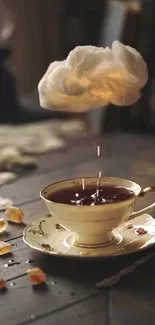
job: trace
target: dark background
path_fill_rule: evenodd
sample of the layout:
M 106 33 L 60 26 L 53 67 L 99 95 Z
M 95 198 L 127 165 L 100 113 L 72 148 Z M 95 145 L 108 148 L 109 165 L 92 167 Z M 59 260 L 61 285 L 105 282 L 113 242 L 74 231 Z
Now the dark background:
M 95 122 L 98 128 L 105 132 L 110 131 L 124 129 L 137 131 L 142 130 L 148 132 L 154 132 L 154 125 L 155 121 L 154 112 L 154 54 L 155 50 L 154 46 L 155 4 L 154 0 L 130 0 L 126 1 L 104 0 L 45 0 L 13 0 L 15 1 L 7 0 L 2 2 L 6 5 L 5 10 L 9 9 L 12 14 L 11 16 L 5 14 L 0 16 L 0 20 L 3 19 L 4 23 L 9 24 L 9 20 L 13 21 L 14 29 L 11 38 L 4 43 L 0 42 L 0 87 L 2 90 L 0 94 L 0 123 L 18 123 L 29 122 L 41 119 L 54 118 L 69 118 L 70 114 L 62 113 L 48 112 L 40 108 L 38 100 L 37 85 L 40 79 L 51 61 L 57 60 L 65 58 L 71 49 L 78 45 L 84 45 L 88 44 L 99 46 L 111 45 L 113 40 L 118 39 L 125 44 L 130 45 L 138 49 L 146 61 L 148 66 L 149 74 L 149 81 L 143 92 L 141 99 L 134 107 L 122 108 L 110 106 L 106 109 L 91 113 L 91 128 Z M 0 34 L 2 29 L 2 24 L 0 24 Z M 9 64 L 9 69 L 5 66 Z

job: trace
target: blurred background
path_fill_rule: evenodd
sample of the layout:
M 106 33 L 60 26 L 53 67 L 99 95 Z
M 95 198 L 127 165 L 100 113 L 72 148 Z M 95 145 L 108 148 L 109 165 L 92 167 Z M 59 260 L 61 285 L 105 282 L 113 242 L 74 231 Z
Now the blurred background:
M 124 130 L 154 132 L 155 118 L 154 101 L 154 70 L 155 44 L 154 40 L 155 20 L 155 0 L 149 0 L 62 0 L 0 0 L 0 111 L 0 123 L 11 124 L 18 124 L 49 119 L 54 119 L 58 120 L 74 118 L 85 122 L 86 126 L 94 132 L 100 133 L 126 129 Z M 135 47 L 141 54 L 147 63 L 149 72 L 149 81 L 143 92 L 141 99 L 134 107 L 122 108 L 110 106 L 103 110 L 102 109 L 78 116 L 72 114 L 51 112 L 42 109 L 39 105 L 37 89 L 38 83 L 51 61 L 63 59 L 77 45 L 83 45 L 110 46 L 115 39 L 118 39 L 127 45 Z

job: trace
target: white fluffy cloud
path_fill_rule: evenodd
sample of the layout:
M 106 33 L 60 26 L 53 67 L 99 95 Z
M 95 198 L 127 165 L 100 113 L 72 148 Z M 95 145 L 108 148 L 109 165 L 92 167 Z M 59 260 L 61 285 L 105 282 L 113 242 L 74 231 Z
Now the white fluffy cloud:
M 95 108 L 103 107 L 110 103 L 120 106 L 126 106 L 134 104 L 140 97 L 140 93 L 147 81 L 148 77 L 147 66 L 140 54 L 133 48 L 124 45 L 118 41 L 114 41 L 110 50 L 109 46 L 105 48 L 92 46 L 78 46 L 70 52 L 66 60 L 62 61 L 56 61 L 50 64 L 45 74 L 39 83 L 38 87 L 39 93 L 40 103 L 42 107 L 52 109 L 80 112 Z

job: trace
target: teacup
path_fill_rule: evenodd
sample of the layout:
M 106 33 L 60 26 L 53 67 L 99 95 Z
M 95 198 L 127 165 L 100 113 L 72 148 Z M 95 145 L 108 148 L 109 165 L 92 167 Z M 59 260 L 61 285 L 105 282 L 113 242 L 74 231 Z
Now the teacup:
M 125 222 L 150 211 L 155 208 L 155 203 L 152 204 L 143 209 L 133 213 L 134 206 L 137 198 L 144 196 L 147 192 L 155 191 L 155 187 L 149 187 L 143 190 L 142 191 L 140 186 L 134 182 L 129 180 L 119 178 L 105 177 L 100 179 L 100 184 L 102 185 L 121 186 L 133 191 L 133 196 L 128 199 L 119 202 L 115 202 L 101 205 L 89 206 L 80 206 L 61 203 L 53 202 L 48 199 L 51 194 L 63 189 L 72 188 L 81 185 L 81 178 L 60 181 L 47 186 L 41 191 L 40 195 L 46 204 L 51 215 L 55 218 L 55 222 L 59 224 L 67 230 L 74 233 L 73 244 L 80 247 L 87 247 L 89 248 L 100 247 L 111 243 L 113 239 L 112 230 Z M 91 178 L 85 178 L 85 187 L 90 186 L 96 186 L 98 178 L 89 177 Z

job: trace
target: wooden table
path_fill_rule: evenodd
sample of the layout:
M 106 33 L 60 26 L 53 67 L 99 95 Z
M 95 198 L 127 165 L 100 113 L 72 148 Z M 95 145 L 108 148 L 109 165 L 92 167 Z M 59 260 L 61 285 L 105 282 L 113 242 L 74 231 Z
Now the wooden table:
M 7 233 L 1 236 L 1 240 L 8 241 L 12 246 L 12 255 L 0 257 L 0 275 L 6 279 L 8 288 L 5 292 L 0 291 L 0 324 L 7 325 L 27 325 L 33 323 L 37 325 L 68 325 L 72 324 L 81 325 L 87 324 L 92 325 L 155 325 L 155 257 L 132 273 L 125 277 L 111 289 L 96 290 L 95 286 L 96 282 L 118 271 L 121 267 L 131 263 L 141 256 L 147 255 L 151 251 L 155 251 L 155 248 L 131 256 L 125 257 L 94 261 L 83 261 L 51 257 L 32 250 L 22 240 L 23 226 L 10 224 Z M 25 219 L 26 225 L 41 216 L 48 213 L 46 207 L 39 197 L 39 191 L 47 183 L 70 177 L 93 175 L 97 175 L 98 169 L 102 169 L 105 175 L 112 176 L 126 177 L 138 182 L 143 186 L 155 184 L 155 152 L 154 147 L 155 139 L 146 135 L 118 134 L 111 134 L 93 142 L 89 139 L 83 139 L 76 141 L 70 141 L 69 147 L 63 152 L 53 152 L 39 157 L 39 168 L 33 173 L 18 180 L 14 183 L 4 186 L 1 190 L 1 195 L 11 198 L 17 206 L 21 206 L 25 213 Z M 28 267 L 39 266 L 48 274 L 47 286 L 33 288 L 28 281 L 26 272 Z M 96 144 L 101 144 L 101 158 L 96 157 Z M 4 267 L 10 259 L 20 263 L 11 267 Z M 149 195 L 144 201 L 144 205 L 153 201 L 153 195 Z M 33 264 L 27 264 L 26 260 L 33 260 Z

